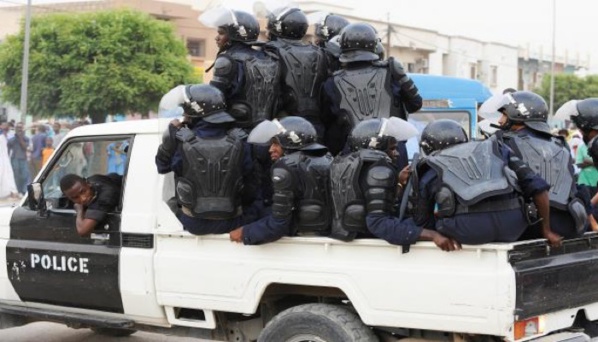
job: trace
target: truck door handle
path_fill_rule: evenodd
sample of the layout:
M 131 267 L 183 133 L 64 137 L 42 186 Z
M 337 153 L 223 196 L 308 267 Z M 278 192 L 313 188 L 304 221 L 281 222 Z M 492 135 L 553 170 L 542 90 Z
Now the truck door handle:
M 91 233 L 90 238 L 94 240 L 104 241 L 108 241 L 110 238 L 109 234 L 101 233 Z

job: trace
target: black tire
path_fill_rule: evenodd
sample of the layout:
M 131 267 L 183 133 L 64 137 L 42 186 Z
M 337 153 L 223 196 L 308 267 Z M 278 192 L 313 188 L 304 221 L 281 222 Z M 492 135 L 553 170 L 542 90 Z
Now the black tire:
M 304 304 L 286 310 L 277 315 L 267 324 L 258 337 L 258 342 L 378 342 L 379 340 L 371 329 L 364 325 L 358 316 L 344 307 L 327 304 Z
M 97 334 L 105 336 L 114 337 L 124 337 L 129 336 L 136 332 L 138 330 L 119 328 L 93 327 L 95 328 L 91 328 L 92 331 Z

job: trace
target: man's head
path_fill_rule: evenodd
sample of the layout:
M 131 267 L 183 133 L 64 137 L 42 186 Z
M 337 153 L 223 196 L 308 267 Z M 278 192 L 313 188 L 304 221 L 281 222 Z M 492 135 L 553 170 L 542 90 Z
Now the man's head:
M 59 122 L 54 122 L 53 125 L 53 129 L 56 134 L 59 134 L 61 129 L 61 126 Z
M 349 21 L 343 17 L 335 14 L 328 13 L 322 17 L 319 21 L 315 23 L 316 44 L 322 46 L 328 41 L 332 38 L 340 34 L 343 28 L 349 25 Z
M 61 178 L 60 187 L 65 196 L 74 203 L 86 206 L 90 204 L 95 194 L 94 190 L 85 179 L 77 175 L 73 174 L 68 174 Z
M 46 137 L 45 142 L 45 146 L 48 147 L 52 147 L 53 145 L 53 138 L 51 137 Z
M 284 154 L 284 150 L 277 138 L 273 138 L 270 146 L 268 151 L 270 155 L 271 161 L 275 162 L 276 161 L 281 158 Z
M 267 26 L 269 38 L 272 40 L 273 36 L 287 39 L 302 39 L 306 34 L 309 24 L 308 20 L 304 13 L 299 8 L 283 7 L 275 10 L 268 15 L 268 22 Z
M 499 125 L 505 129 L 510 129 L 515 125 L 524 125 L 535 131 L 551 134 L 550 128 L 547 123 L 548 115 L 548 107 L 544 99 L 540 96 L 532 92 L 524 91 L 518 91 L 510 93 L 504 94 L 504 102 L 498 110 L 502 115 L 499 121 Z
M 457 121 L 446 119 L 440 119 L 427 124 L 422 133 L 420 143 L 420 147 L 427 156 L 436 151 L 444 149 L 454 145 L 464 143 L 468 141 L 467 134 L 462 126 Z
M 280 120 L 276 119 L 272 120 L 264 120 L 251 131 L 248 140 L 249 143 L 261 145 L 269 144 L 271 149 L 274 144 L 271 142 L 275 141 L 284 153 L 289 153 L 295 151 L 311 151 L 326 150 L 326 147 L 317 142 L 318 136 L 315 128 L 309 121 L 302 117 L 296 116 L 289 116 Z M 275 145 L 274 149 L 279 149 Z M 277 155 L 279 151 L 274 151 Z
M 4 135 L 5 134 L 8 132 L 9 127 L 7 122 L 3 122 L 1 123 L 0 124 L 0 129 Z
M 415 136 L 419 133 L 416 127 L 412 124 L 402 119 L 395 117 L 390 118 L 374 119 L 365 120 L 356 125 L 352 130 L 347 140 L 351 151 L 356 151 L 364 149 L 371 149 L 385 152 L 390 157 L 394 159 L 398 157 L 398 153 L 396 149 L 398 141 L 406 141 Z
M 23 135 L 24 133 L 24 124 L 21 122 L 17 122 L 15 126 L 15 134 L 18 135 Z
M 217 29 L 218 33 L 216 37 L 216 42 L 220 51 L 227 49 L 234 42 L 238 42 L 246 44 L 252 44 L 256 42 L 258 38 L 260 30 L 259 22 L 254 16 L 247 12 L 234 10 L 224 7 L 216 7 L 203 13 L 199 18 L 201 23 L 209 27 Z
M 224 94 L 217 88 L 208 84 L 196 84 L 192 85 L 181 85 L 174 88 L 164 95 L 160 101 L 159 107 L 164 110 L 169 111 L 179 107 L 183 108 L 185 119 L 191 126 L 195 126 L 201 120 L 214 124 L 220 124 L 234 122 L 235 120 L 230 114 L 226 112 L 226 100 Z
M 578 127 L 582 134 L 583 139 L 586 144 L 598 134 L 598 98 L 591 98 L 583 100 L 573 100 L 566 103 L 556 112 L 557 117 L 561 111 Z
M 345 63 L 365 61 L 375 61 L 380 59 L 378 48 L 377 48 L 379 40 L 376 30 L 370 24 L 364 23 L 356 23 L 346 26 L 342 31 L 340 39 L 341 53 L 339 60 L 340 62 Z
M 46 133 L 47 129 L 45 125 L 44 124 L 41 124 L 37 125 L 37 132 L 42 133 Z

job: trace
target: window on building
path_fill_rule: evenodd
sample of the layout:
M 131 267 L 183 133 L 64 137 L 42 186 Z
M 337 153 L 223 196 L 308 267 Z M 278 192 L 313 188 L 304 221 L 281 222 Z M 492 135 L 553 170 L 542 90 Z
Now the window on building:
M 477 64 L 475 63 L 470 63 L 470 78 L 473 79 L 477 79 Z
M 492 87 L 495 87 L 497 85 L 498 81 L 498 77 L 497 66 L 490 66 L 490 83 Z
M 187 42 L 187 47 L 189 55 L 193 56 L 194 57 L 204 57 L 205 55 L 205 40 L 197 39 L 188 39 Z
M 407 72 L 411 73 L 415 73 L 416 71 L 416 67 L 415 63 L 407 63 Z

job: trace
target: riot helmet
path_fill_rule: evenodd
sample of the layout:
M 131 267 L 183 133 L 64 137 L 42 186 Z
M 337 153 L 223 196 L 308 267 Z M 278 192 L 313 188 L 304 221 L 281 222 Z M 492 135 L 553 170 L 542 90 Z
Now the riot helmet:
M 315 34 L 320 40 L 324 42 L 329 41 L 333 37 L 340 34 L 343 28 L 349 25 L 349 21 L 343 17 L 335 14 L 326 13 L 319 20 L 315 22 Z
M 197 84 L 195 85 L 181 85 L 172 89 L 162 97 L 159 107 L 160 116 L 164 117 L 168 117 L 171 112 L 178 107 L 183 108 L 183 114 L 193 119 L 201 119 L 212 124 L 234 122 L 235 120 L 231 115 L 226 112 L 226 104 L 224 94 L 216 87 L 206 84 Z
M 268 14 L 268 21 L 267 28 L 270 34 L 280 38 L 293 39 L 302 39 L 305 35 L 309 26 L 307 17 L 305 15 L 299 8 L 289 7 L 283 7 L 275 10 Z
M 561 106 L 555 113 L 555 118 L 562 120 L 570 120 L 583 132 L 587 132 L 591 130 L 598 130 L 598 98 L 590 98 L 583 100 L 571 100 Z
M 533 130 L 549 134 L 551 134 L 549 125 L 547 124 L 548 114 L 548 107 L 544 99 L 540 96 L 532 92 L 524 91 L 517 91 L 515 92 L 508 92 L 503 95 L 505 100 L 503 103 L 498 109 L 498 111 L 506 115 L 509 121 L 507 125 L 514 123 L 522 123 Z
M 468 142 L 467 134 L 463 127 L 457 121 L 446 119 L 440 119 L 435 121 L 434 121 L 427 124 L 422 133 L 420 142 L 420 146 L 423 152 L 427 155 L 429 155 L 435 151 L 441 150 L 454 145 Z
M 417 129 L 410 123 L 402 119 L 395 117 L 388 118 L 372 119 L 364 120 L 355 126 L 348 137 L 348 141 L 351 151 L 357 151 L 361 149 L 370 149 L 386 151 L 392 142 L 401 141 L 405 141 L 418 134 Z
M 376 30 L 371 25 L 364 23 L 354 23 L 345 27 L 342 31 L 340 39 L 341 53 L 339 61 L 343 63 L 362 61 L 374 61 L 379 60 L 379 56 L 377 53 L 377 47 L 379 40 Z
M 233 10 L 223 7 L 217 7 L 204 12 L 199 18 L 200 22 L 209 27 L 216 28 L 223 28 L 227 32 L 229 41 L 251 44 L 256 42 L 258 38 L 260 30 L 260 26 L 258 21 L 252 14 L 242 11 Z
M 301 117 L 295 116 L 289 116 L 279 120 L 264 120 L 251 131 L 248 138 L 249 143 L 265 145 L 270 143 L 274 137 L 285 150 L 299 150 L 303 151 L 327 149 L 317 142 L 317 133 L 313 125 L 307 120 Z

